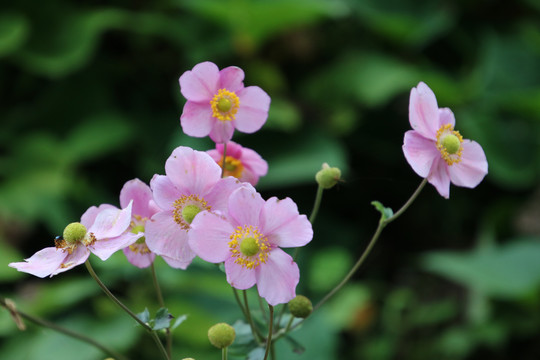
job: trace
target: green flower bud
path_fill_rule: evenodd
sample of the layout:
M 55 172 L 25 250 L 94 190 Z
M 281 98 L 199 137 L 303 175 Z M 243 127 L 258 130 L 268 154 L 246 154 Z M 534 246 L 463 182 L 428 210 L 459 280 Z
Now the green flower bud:
M 291 300 L 290 300 L 288 304 L 290 313 L 295 317 L 300 318 L 305 318 L 309 316 L 313 310 L 312 302 L 306 297 L 302 295 L 298 295 Z
M 452 134 L 448 134 L 443 138 L 441 142 L 443 147 L 445 148 L 449 155 L 450 154 L 456 154 L 459 150 L 461 146 L 461 142 L 459 138 L 456 135 Z
M 66 226 L 66 227 L 63 232 L 63 239 L 68 243 L 75 243 L 80 241 L 84 239 L 86 234 L 87 234 L 87 230 L 85 226 L 80 223 L 76 222 L 73 222 Z
M 243 239 L 240 245 L 240 250 L 242 254 L 248 257 L 250 257 L 258 253 L 260 249 L 256 239 L 252 238 L 253 237 L 250 237 Z
M 187 223 L 190 225 L 196 215 L 201 211 L 201 208 L 196 205 L 186 205 L 182 210 L 182 216 Z
M 208 336 L 210 343 L 216 347 L 221 349 L 225 348 L 229 346 L 234 342 L 235 336 L 235 331 L 233 327 L 228 324 L 224 323 L 218 323 L 211 327 L 208 331 Z
M 329 189 L 333 187 L 340 180 L 341 176 L 341 170 L 335 167 L 331 167 L 326 163 L 324 163 L 321 170 L 317 172 L 315 178 L 317 182 L 321 187 L 325 189 Z

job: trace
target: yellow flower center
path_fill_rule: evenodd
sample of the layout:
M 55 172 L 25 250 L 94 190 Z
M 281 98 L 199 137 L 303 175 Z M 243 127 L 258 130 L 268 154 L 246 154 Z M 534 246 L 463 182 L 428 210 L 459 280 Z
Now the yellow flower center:
M 240 178 L 242 175 L 244 167 L 241 161 L 240 160 L 230 156 L 226 156 L 225 161 L 224 177 L 225 176 L 232 176 L 236 178 Z M 218 160 L 220 161 L 217 161 L 218 165 L 223 168 L 222 160 Z
M 198 196 L 193 194 L 188 196 L 183 196 L 177 199 L 173 204 L 173 215 L 175 222 L 181 226 L 184 230 L 188 230 L 190 227 L 190 225 L 196 215 L 201 211 L 206 210 L 210 210 L 211 208 L 204 199 L 199 198 Z
M 244 225 L 243 227 L 238 226 L 230 236 L 229 246 L 232 258 L 234 258 L 234 262 L 248 269 L 253 269 L 257 267 L 262 263 L 265 263 L 268 257 L 268 254 L 271 248 L 267 238 L 255 227 L 248 225 Z
M 463 139 L 459 132 L 454 130 L 452 124 L 446 124 L 440 128 L 437 132 L 436 137 L 436 145 L 442 157 L 448 165 L 452 165 L 461 161 L 461 157 L 463 149 L 462 145 Z
M 239 107 L 240 102 L 238 96 L 233 92 L 229 91 L 225 89 L 219 89 L 210 102 L 212 110 L 212 116 L 216 118 L 221 121 L 230 121 L 234 119 Z

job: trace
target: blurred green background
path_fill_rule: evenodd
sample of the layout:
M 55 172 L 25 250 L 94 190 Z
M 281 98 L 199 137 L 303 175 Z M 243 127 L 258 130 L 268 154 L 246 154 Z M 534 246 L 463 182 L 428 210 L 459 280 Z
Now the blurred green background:
M 273 98 L 268 120 L 262 131 L 252 135 L 235 134 L 234 140 L 259 152 L 269 163 L 269 174 L 257 186 L 264 196 L 293 197 L 302 213 L 310 213 L 316 188 L 314 175 L 324 161 L 342 168 L 346 182 L 325 193 L 312 243 L 300 253 L 301 282 L 297 290 L 316 301 L 335 285 L 363 250 L 379 219 L 370 202 L 375 199 L 397 210 L 421 181 L 404 160 L 401 147 L 407 129 L 409 90 L 423 80 L 434 90 L 440 106 L 453 109 L 461 135 L 481 143 L 489 161 L 489 174 L 475 190 L 452 187 L 450 200 L 443 200 L 429 184 L 409 211 L 388 227 L 364 267 L 341 293 L 319 311 L 292 337 L 306 349 L 301 356 L 290 351 L 300 345 L 281 340 L 276 349 L 280 359 L 540 359 L 540 13 L 540 2 L 533 0 L 291 0 L 206 0 L 114 1 L 20 0 L 0 7 L 0 296 L 12 298 L 21 309 L 92 336 L 135 359 L 158 359 L 152 340 L 104 296 L 82 266 L 50 279 L 39 279 L 6 266 L 52 244 L 54 237 L 92 205 L 117 202 L 123 182 L 137 177 L 147 183 L 155 173 L 164 174 L 164 162 L 174 147 L 184 145 L 207 151 L 213 144 L 207 139 L 192 139 L 182 134 L 179 119 L 184 101 L 179 91 L 178 77 L 199 62 L 211 60 L 221 68 L 236 64 L 246 71 L 245 85 L 260 85 Z M 187 314 L 187 320 L 174 331 L 174 358 L 217 359 L 220 352 L 210 347 L 205 334 L 210 325 L 223 321 L 233 323 L 241 315 L 222 273 L 199 260 L 186 271 L 170 269 L 160 259 L 156 265 L 168 308 L 175 315 Z M 0 360 L 66 359 L 93 360 L 107 357 L 90 346 L 30 324 L 26 332 L 19 332 L 5 309 L 0 311 Z M 158 309 L 149 271 L 135 268 L 119 253 L 106 262 L 91 257 L 97 272 L 116 294 L 136 312 Z

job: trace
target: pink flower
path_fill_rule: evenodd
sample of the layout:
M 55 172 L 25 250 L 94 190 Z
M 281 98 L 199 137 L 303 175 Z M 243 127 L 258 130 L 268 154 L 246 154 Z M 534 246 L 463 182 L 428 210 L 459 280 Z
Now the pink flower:
M 130 223 L 132 203 L 130 203 L 124 209 L 120 210 L 111 205 L 105 204 L 90 208 L 82 215 L 80 223 L 71 223 L 65 228 L 63 238 L 59 236 L 55 242 L 56 247 L 48 247 L 41 250 L 23 262 L 10 263 L 9 266 L 42 278 L 48 276 L 52 276 L 70 269 L 85 262 L 92 252 L 103 260 L 107 259 L 115 252 L 135 242 L 143 233 L 136 234 L 126 231 Z
M 146 222 L 156 213 L 160 211 L 154 201 L 150 187 L 138 179 L 134 179 L 125 183 L 120 193 L 120 205 L 123 207 L 133 201 L 131 222 L 128 230 L 134 233 L 144 233 Z M 151 265 L 155 257 L 155 253 L 151 252 L 146 244 L 144 235 L 134 243 L 123 249 L 124 253 L 131 264 L 140 268 L 145 268 Z
M 208 154 L 185 147 L 177 147 L 166 162 L 165 167 L 166 176 L 160 175 L 155 175 L 150 184 L 154 199 L 160 209 L 146 224 L 146 243 L 149 249 L 163 258 L 172 267 L 184 269 L 190 264 L 195 255 L 188 243 L 188 233 L 190 229 L 190 224 L 198 213 L 203 210 L 218 211 L 225 214 L 227 207 L 227 200 L 230 194 L 242 184 L 234 177 L 221 178 L 221 169 Z
M 482 147 L 476 142 L 462 138 L 459 132 L 454 129 L 455 119 L 451 110 L 447 108 L 439 108 L 434 94 L 430 88 L 424 83 L 420 82 L 417 87 L 411 90 L 409 109 L 409 120 L 413 129 L 405 133 L 403 148 L 404 154 L 408 162 L 416 173 L 429 181 L 444 198 L 449 198 L 450 181 L 457 186 L 473 188 L 479 184 L 488 172 L 488 164 Z
M 248 182 L 254 186 L 258 183 L 259 177 L 266 175 L 268 168 L 267 162 L 257 153 L 253 150 L 246 148 L 232 141 L 227 143 L 224 175 L 236 177 L 243 182 Z M 221 167 L 222 167 L 224 146 L 223 144 L 216 144 L 216 149 L 208 150 L 207 152 L 217 163 Z
M 235 127 L 239 132 L 252 133 L 260 129 L 267 119 L 270 101 L 270 97 L 258 86 L 243 87 L 244 72 L 240 68 L 232 66 L 220 71 L 214 63 L 204 62 L 196 65 L 191 71 L 186 71 L 179 79 L 181 92 L 187 100 L 180 119 L 183 130 L 186 134 L 195 137 L 204 137 L 209 135 L 211 139 L 217 143 L 223 143 L 231 140 Z
M 299 268 L 290 256 L 279 247 L 296 247 L 303 246 L 310 242 L 313 236 L 312 226 L 305 215 L 299 215 L 296 204 L 290 199 L 279 200 L 274 197 L 265 202 L 252 186 L 247 184 L 231 194 L 228 203 L 228 218 L 206 211 L 200 213 L 192 222 L 189 240 L 190 245 L 197 255 L 204 260 L 214 263 L 224 262 L 227 281 L 236 289 L 247 289 L 256 284 L 260 295 L 271 305 L 285 303 L 295 297 L 295 290 L 299 280 Z

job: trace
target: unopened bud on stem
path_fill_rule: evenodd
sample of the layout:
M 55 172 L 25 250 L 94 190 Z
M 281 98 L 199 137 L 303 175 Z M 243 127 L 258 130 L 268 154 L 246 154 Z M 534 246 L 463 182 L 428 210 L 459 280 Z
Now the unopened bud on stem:
M 330 167 L 327 163 L 323 163 L 321 171 L 318 171 L 315 177 L 316 180 L 319 185 L 320 186 L 325 189 L 329 189 L 336 185 L 336 184 L 341 178 L 341 169 L 334 167 Z

